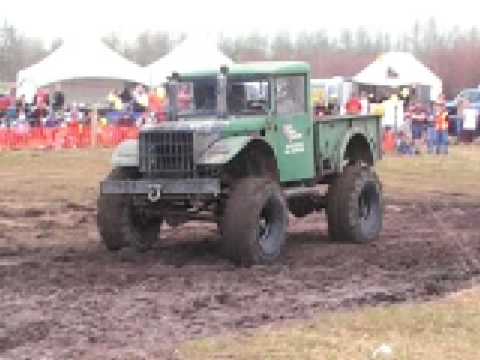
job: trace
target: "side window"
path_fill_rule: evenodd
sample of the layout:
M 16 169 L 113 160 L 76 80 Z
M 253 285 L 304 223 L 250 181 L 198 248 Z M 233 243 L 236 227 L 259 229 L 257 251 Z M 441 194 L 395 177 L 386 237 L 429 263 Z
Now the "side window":
M 299 75 L 292 76 L 278 77 L 276 81 L 277 114 L 282 115 L 297 114 L 306 112 L 305 97 L 305 76 Z
M 227 94 L 227 102 L 230 113 L 235 115 L 266 114 L 270 108 L 270 88 L 268 80 L 264 79 L 229 79 Z

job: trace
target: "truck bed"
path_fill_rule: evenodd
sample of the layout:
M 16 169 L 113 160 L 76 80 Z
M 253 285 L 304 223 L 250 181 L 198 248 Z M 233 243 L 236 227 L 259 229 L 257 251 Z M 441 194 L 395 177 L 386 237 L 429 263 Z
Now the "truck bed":
M 314 138 L 314 147 L 317 176 L 322 176 L 337 172 L 341 172 L 344 165 L 344 156 L 346 148 L 351 140 L 356 137 L 354 140 L 359 140 L 358 138 L 363 137 L 368 144 L 373 155 L 373 161 L 380 159 L 382 154 L 381 145 L 381 127 L 380 118 L 374 115 L 356 116 L 347 115 L 349 116 L 332 116 L 316 117 L 313 124 Z

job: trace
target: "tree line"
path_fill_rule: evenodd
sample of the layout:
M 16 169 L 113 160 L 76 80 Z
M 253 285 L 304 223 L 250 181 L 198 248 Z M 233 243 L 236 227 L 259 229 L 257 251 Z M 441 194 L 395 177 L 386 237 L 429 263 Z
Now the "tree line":
M 352 76 L 375 59 L 380 53 L 388 51 L 409 51 L 434 71 L 444 81 L 444 89 L 448 97 L 453 97 L 461 88 L 478 86 L 480 82 L 480 33 L 478 28 L 462 29 L 455 27 L 447 31 L 440 31 L 433 18 L 425 22 L 416 22 L 409 31 L 396 35 L 386 32 L 371 33 L 362 27 L 354 29 L 344 29 L 334 35 L 325 29 L 295 34 L 284 32 L 268 35 L 254 32 L 239 36 L 219 36 L 219 48 L 235 61 L 276 60 L 303 60 L 309 62 L 312 67 L 313 77 L 324 78 L 337 75 Z M 0 28 L 0 81 L 15 81 L 16 74 L 19 70 L 40 60 L 61 45 L 61 40 L 55 40 L 48 47 L 39 40 L 26 36 L 13 26 L 5 22 Z M 164 31 L 143 31 L 132 41 L 124 41 L 116 33 L 111 33 L 103 39 L 110 47 L 141 66 L 147 65 L 164 55 L 185 38 L 185 34 L 174 34 Z

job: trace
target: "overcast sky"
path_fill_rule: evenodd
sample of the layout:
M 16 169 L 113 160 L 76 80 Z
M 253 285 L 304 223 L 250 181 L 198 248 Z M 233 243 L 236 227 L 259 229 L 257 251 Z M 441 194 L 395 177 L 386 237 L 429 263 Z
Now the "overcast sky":
M 360 25 L 373 32 L 380 30 L 395 34 L 411 28 L 416 18 L 424 22 L 434 16 L 440 29 L 449 29 L 456 25 L 464 29 L 477 24 L 480 17 L 480 2 L 473 0 L 458 0 L 446 2 L 439 1 L 411 0 L 390 1 L 384 0 L 356 1 L 338 0 L 298 0 L 282 1 L 252 0 L 179 0 L 175 1 L 147 0 L 81 0 L 77 1 L 63 0 L 2 0 L 0 19 L 4 18 L 11 24 L 15 25 L 26 35 L 40 38 L 47 42 L 57 37 L 66 38 L 77 36 L 87 36 L 101 37 L 113 31 L 118 33 L 123 39 L 131 40 L 139 33 L 145 30 L 163 30 L 179 33 L 191 33 L 213 35 L 219 33 L 227 35 L 239 35 L 255 31 L 268 34 L 281 30 L 286 30 L 295 33 L 305 30 L 325 29 L 334 34 L 344 28 L 357 29 Z

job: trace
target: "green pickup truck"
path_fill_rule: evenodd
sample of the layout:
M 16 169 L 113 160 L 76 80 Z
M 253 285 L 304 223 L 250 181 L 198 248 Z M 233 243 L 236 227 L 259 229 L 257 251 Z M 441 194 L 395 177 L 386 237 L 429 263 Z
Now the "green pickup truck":
M 113 251 L 129 245 L 140 251 L 147 251 L 158 239 L 163 220 L 173 227 L 191 220 L 216 222 L 221 236 L 221 247 L 224 255 L 240 265 L 269 264 L 281 257 L 286 239 L 289 211 L 298 218 L 326 208 L 330 238 L 334 241 L 363 243 L 377 239 L 382 228 L 383 212 L 382 187 L 373 167 L 381 157 L 380 122 L 376 116 L 336 116 L 316 118 L 312 112 L 310 96 L 310 66 L 303 62 L 254 62 L 213 69 L 202 69 L 186 73 L 173 73 L 166 85 L 169 107 L 167 121 L 142 127 L 138 140 L 129 140 L 119 145 L 112 155 L 113 170 L 101 184 L 98 202 L 98 228 L 104 244 Z

